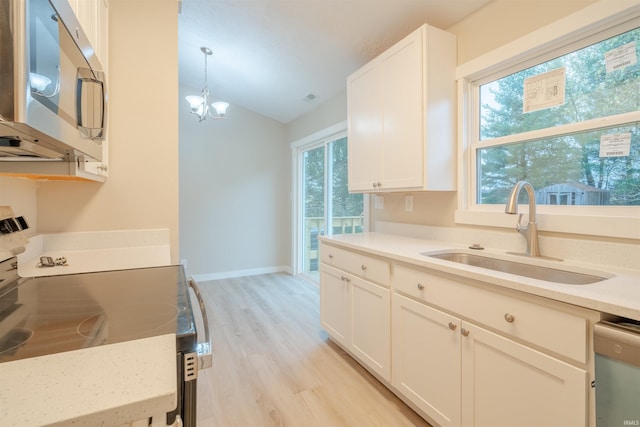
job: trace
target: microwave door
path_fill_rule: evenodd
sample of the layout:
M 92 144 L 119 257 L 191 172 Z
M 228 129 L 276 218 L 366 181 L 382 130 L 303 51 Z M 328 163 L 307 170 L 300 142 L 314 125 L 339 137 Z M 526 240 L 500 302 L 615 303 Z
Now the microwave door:
M 50 2 L 41 0 L 28 0 L 29 4 L 27 21 L 28 25 L 28 68 L 27 123 L 34 128 L 61 141 L 74 141 L 74 146 L 80 151 L 97 160 L 101 159 L 102 151 L 99 141 L 104 137 L 104 97 L 103 82 L 96 78 L 96 74 L 102 74 L 91 70 L 86 58 L 74 39 L 77 28 L 70 32 Z
M 30 105 L 35 102 L 46 108 L 57 116 L 60 112 L 61 64 L 61 42 L 60 37 L 65 31 L 51 4 L 47 1 L 28 0 L 29 4 L 27 20 L 29 29 L 28 72 L 29 89 L 28 93 L 31 97 L 28 103 Z

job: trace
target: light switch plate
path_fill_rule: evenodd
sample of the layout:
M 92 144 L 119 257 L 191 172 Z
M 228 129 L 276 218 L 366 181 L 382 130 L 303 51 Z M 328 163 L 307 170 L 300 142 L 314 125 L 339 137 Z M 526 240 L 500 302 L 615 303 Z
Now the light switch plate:
M 405 211 L 408 212 L 413 212 L 413 195 L 406 195 L 405 198 Z
M 374 203 L 375 209 L 379 209 L 380 210 L 384 209 L 384 197 L 379 195 L 375 195 L 375 201 Z

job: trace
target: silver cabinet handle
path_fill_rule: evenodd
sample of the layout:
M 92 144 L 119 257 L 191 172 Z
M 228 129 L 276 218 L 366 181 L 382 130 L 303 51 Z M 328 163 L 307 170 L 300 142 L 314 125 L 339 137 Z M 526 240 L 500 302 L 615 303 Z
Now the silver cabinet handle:
M 345 276 L 341 276 L 341 280 L 347 282 L 345 283 L 350 283 L 351 281 L 351 279 L 349 277 Z
M 470 331 L 464 328 L 461 329 L 461 334 L 466 337 L 469 335 Z
M 377 188 L 377 183 L 375 182 L 372 184 L 373 188 Z
M 450 323 L 448 325 L 450 330 L 454 331 L 457 327 L 457 325 L 452 322 L 448 322 Z
M 208 368 L 212 366 L 212 345 L 209 327 L 208 317 L 205 305 L 199 289 L 196 282 L 193 278 L 188 278 L 188 286 L 194 291 L 200 310 L 202 316 L 205 338 L 204 336 L 205 342 L 198 342 L 197 346 L 198 364 L 198 369 L 200 370 Z
M 419 283 L 418 282 L 417 287 L 420 291 L 424 290 L 425 286 L 423 284 Z
M 514 322 L 515 318 L 515 316 L 511 314 L 507 313 L 504 316 L 504 318 L 507 322 L 512 323 Z
M 367 266 L 363 264 L 362 263 L 361 268 L 364 272 L 365 271 L 367 270 Z

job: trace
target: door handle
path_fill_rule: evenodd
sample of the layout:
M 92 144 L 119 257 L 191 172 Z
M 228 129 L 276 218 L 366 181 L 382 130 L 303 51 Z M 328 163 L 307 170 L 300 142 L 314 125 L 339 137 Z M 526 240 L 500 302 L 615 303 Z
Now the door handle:
M 200 310 L 202 316 L 204 331 L 204 342 L 198 342 L 197 346 L 198 368 L 199 370 L 208 368 L 212 366 L 212 345 L 207 314 L 205 305 L 199 289 L 196 282 L 193 278 L 188 278 L 188 286 L 194 291 Z

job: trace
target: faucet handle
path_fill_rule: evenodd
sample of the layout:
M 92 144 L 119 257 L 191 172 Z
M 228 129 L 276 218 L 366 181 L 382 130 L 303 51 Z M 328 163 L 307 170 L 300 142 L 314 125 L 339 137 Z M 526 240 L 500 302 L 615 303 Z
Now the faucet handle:
M 519 214 L 518 216 L 518 220 L 516 225 L 516 229 L 518 232 L 522 230 L 526 230 L 527 228 L 527 226 L 523 226 L 522 224 L 522 220 L 523 214 Z

